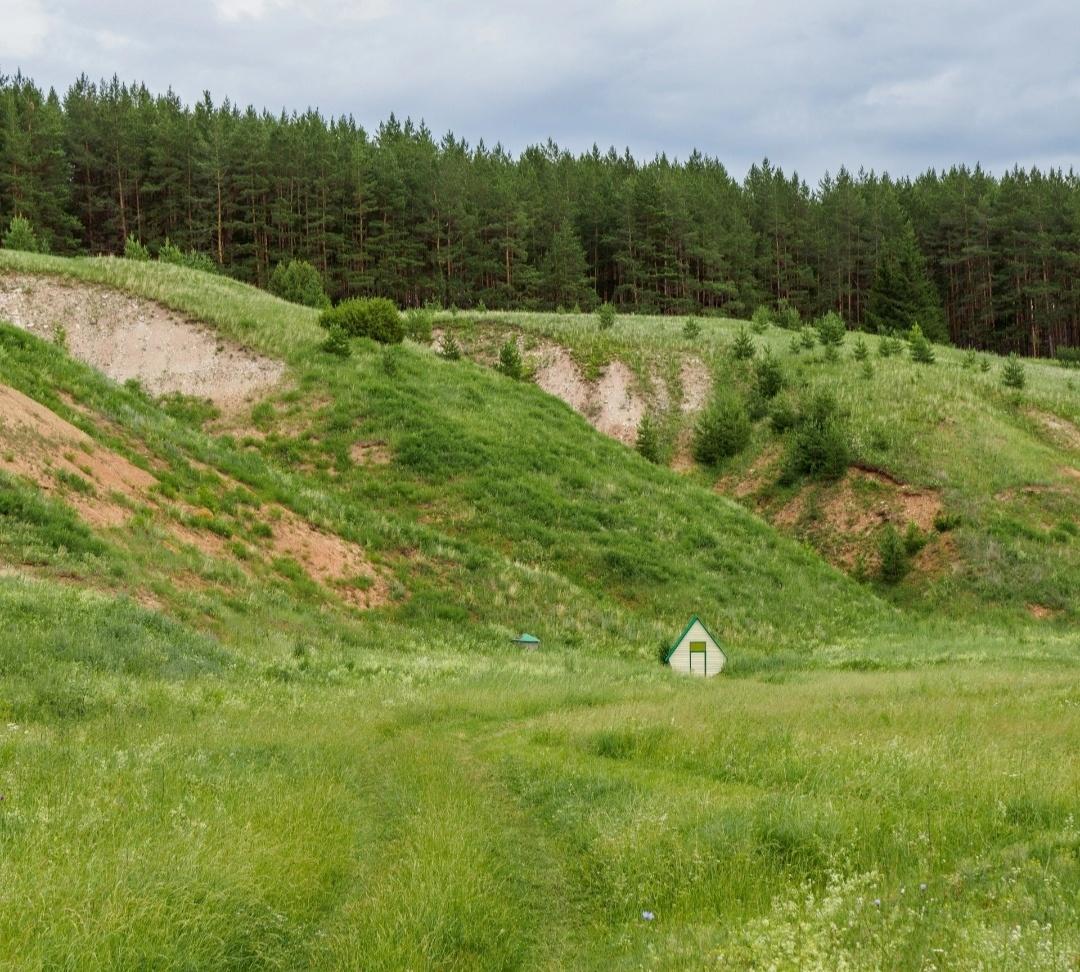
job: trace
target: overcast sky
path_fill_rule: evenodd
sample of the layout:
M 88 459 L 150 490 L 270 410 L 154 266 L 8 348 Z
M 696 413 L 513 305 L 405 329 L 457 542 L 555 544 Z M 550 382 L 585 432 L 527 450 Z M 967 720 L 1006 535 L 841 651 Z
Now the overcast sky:
M 391 112 L 425 120 L 438 136 L 448 130 L 470 141 L 500 142 L 513 151 L 549 137 L 575 151 L 612 145 L 646 158 L 661 151 L 684 158 L 693 147 L 722 160 L 737 177 L 764 155 L 812 181 L 843 164 L 904 174 L 958 162 L 980 162 L 998 172 L 1014 163 L 1073 166 L 1080 150 L 1080 4 L 1066 0 L 914 0 L 886 5 L 862 0 L 680 0 L 515 3 L 510 0 L 183 0 L 174 3 L 140 0 L 0 0 L 0 73 L 22 72 L 62 92 L 79 73 L 142 80 L 155 92 L 170 86 L 189 102 L 208 89 L 214 97 L 276 110 L 317 107 L 327 114 L 350 113 L 370 130 Z

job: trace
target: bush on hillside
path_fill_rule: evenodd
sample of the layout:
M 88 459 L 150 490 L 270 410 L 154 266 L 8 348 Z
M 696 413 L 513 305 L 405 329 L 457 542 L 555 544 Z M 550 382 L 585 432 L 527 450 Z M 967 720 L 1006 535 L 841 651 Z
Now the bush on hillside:
M 816 324 L 819 340 L 824 348 L 837 348 L 843 344 L 847 329 L 844 320 L 835 311 L 830 311 L 820 318 Z
M 642 418 L 638 427 L 635 446 L 637 451 L 642 457 L 655 464 L 664 464 L 664 452 L 661 425 L 660 421 L 650 413 L 646 413 Z
M 783 466 L 783 480 L 791 483 L 801 477 L 824 480 L 835 480 L 842 476 L 850 464 L 852 455 L 851 434 L 846 420 L 834 396 L 822 388 L 814 392 L 801 406 L 793 426 L 790 431 Z
M 322 310 L 331 307 L 331 302 L 325 291 L 322 276 L 311 263 L 301 260 L 279 261 L 270 277 L 268 290 L 279 297 L 293 303 Z
M 343 358 L 351 356 L 351 347 L 348 334 L 340 325 L 334 324 L 328 328 L 328 335 L 321 347 L 326 352 Z
M 406 337 L 420 344 L 429 344 L 432 339 L 435 315 L 434 310 L 426 307 L 410 309 L 404 316 L 404 329 Z
M 124 258 L 132 261 L 141 262 L 149 261 L 150 257 L 150 253 L 146 246 L 136 237 L 132 235 L 128 235 L 125 241 L 124 252 Z
M 219 273 L 220 269 L 216 262 L 208 255 L 193 249 L 185 252 L 173 244 L 167 238 L 158 251 L 158 261 L 164 263 L 215 274 Z
M 696 317 L 690 316 L 685 322 L 683 326 L 683 337 L 687 340 L 693 340 L 700 336 L 701 330 L 701 326 L 699 321 Z
M 753 358 L 756 353 L 756 348 L 752 338 L 748 331 L 744 328 L 740 328 L 731 346 L 731 355 L 737 360 L 748 360 Z
M 522 378 L 524 369 L 522 358 L 515 339 L 509 338 L 502 346 L 500 350 L 499 370 L 510 379 L 518 380 Z
M 803 325 L 801 316 L 797 308 L 789 302 L 786 298 L 782 298 L 778 303 L 777 309 L 773 317 L 774 322 L 779 326 L 785 329 L 792 330 L 799 330 Z
M 452 332 L 446 331 L 443 336 L 440 345 L 439 355 L 447 360 L 456 361 L 462 357 L 462 350 L 460 345 Z
M 799 409 L 797 400 L 793 392 L 789 391 L 777 396 L 771 404 L 769 411 L 769 419 L 772 429 L 778 434 L 782 434 L 795 427 L 799 419 Z
M 911 327 L 908 337 L 911 359 L 917 363 L 928 364 L 933 364 L 936 358 L 932 345 L 926 337 L 918 323 Z
M 1015 353 L 1011 353 L 1003 366 L 1001 374 L 1002 384 L 1007 388 L 1019 390 L 1024 388 L 1026 383 L 1026 372 L 1023 364 Z
M 766 305 L 759 305 L 755 309 L 751 317 L 751 327 L 757 335 L 762 333 L 771 325 L 775 322 L 775 316 L 773 310 Z
M 328 330 L 335 326 L 340 327 L 349 337 L 364 337 L 386 344 L 400 343 L 404 337 L 404 328 L 400 314 L 393 302 L 385 298 L 353 298 L 341 302 L 335 306 L 324 310 L 320 317 L 320 324 Z
M 737 454 L 749 444 L 752 428 L 746 403 L 740 395 L 729 389 L 717 390 L 710 404 L 698 419 L 694 434 L 693 452 L 696 460 L 705 465 L 714 465 L 729 457 Z
M 770 349 L 766 348 L 764 354 L 754 363 L 756 392 L 765 400 L 771 400 L 784 388 L 784 374 L 780 363 L 772 354 Z
M 1069 368 L 1080 368 L 1080 347 L 1058 347 L 1055 352 L 1054 357 L 1057 362 L 1064 367 Z
M 869 349 L 864 338 L 859 334 L 854 344 L 852 355 L 857 362 L 863 362 L 867 361 L 869 354 Z
M 903 345 L 899 338 L 892 335 L 887 335 L 879 341 L 878 353 L 881 358 L 888 358 L 893 357 L 901 353 Z
M 904 542 L 895 527 L 891 523 L 886 526 L 879 544 L 879 577 L 884 583 L 892 585 L 898 583 L 907 573 L 910 567 L 908 554 Z
M 600 305 L 597 311 L 597 319 L 600 329 L 607 330 L 614 326 L 616 317 L 616 310 L 613 304 L 606 301 Z
M 11 250 L 18 250 L 28 252 L 45 252 L 46 248 L 35 232 L 30 221 L 22 216 L 13 216 L 10 221 L 9 228 L 3 239 L 3 248 Z

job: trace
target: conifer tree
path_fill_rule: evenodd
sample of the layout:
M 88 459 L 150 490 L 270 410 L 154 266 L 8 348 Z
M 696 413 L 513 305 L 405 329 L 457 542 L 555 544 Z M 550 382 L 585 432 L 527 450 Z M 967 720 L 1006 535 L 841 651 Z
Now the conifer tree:
M 869 298 L 867 325 L 870 330 L 885 333 L 891 330 L 907 330 L 916 322 L 921 322 L 925 333 L 932 339 L 943 340 L 945 335 L 938 300 L 926 273 L 925 266 L 910 223 L 905 223 L 899 237 L 886 242 L 882 249 Z

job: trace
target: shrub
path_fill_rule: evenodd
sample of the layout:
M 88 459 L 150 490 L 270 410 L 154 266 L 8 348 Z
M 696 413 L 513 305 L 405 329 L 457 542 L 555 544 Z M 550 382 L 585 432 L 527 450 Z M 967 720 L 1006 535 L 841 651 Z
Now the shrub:
M 802 349 L 809 351 L 815 347 L 817 342 L 815 330 L 807 326 L 801 326 L 799 333 L 799 338 Z
M 1060 347 L 1055 350 L 1054 359 L 1062 366 L 1068 368 L 1080 368 L 1080 347 Z
M 597 311 L 597 319 L 600 329 L 607 330 L 614 326 L 616 317 L 616 310 L 613 304 L 607 301 L 600 305 Z
M 943 533 L 948 532 L 958 527 L 962 521 L 961 516 L 956 512 L 948 513 L 944 511 L 939 511 L 935 516 L 933 525 L 935 530 L 939 533 Z
M 724 459 L 737 454 L 749 443 L 752 428 L 746 404 L 742 397 L 733 391 L 725 389 L 716 393 L 707 409 L 702 413 L 695 428 L 693 448 L 695 460 L 706 465 L 715 465 Z
M 1026 375 L 1024 365 L 1015 353 L 1011 353 L 1003 366 L 1001 374 L 1001 380 L 1004 387 L 1019 390 L 1024 388 L 1026 383 Z
M 991 363 L 989 357 L 983 356 L 979 362 L 979 368 L 982 373 L 988 373 L 991 368 Z
M 874 376 L 874 370 L 872 362 L 868 360 L 864 360 L 861 365 L 860 373 L 862 378 L 865 380 L 871 380 Z
M 688 317 L 683 326 L 683 337 L 687 340 L 693 340 L 700 336 L 701 330 L 700 322 L 694 317 Z
M 740 328 L 731 347 L 732 356 L 737 360 L 748 360 L 754 357 L 756 350 L 753 340 L 748 331 L 744 328 Z
M 816 325 L 819 340 L 824 348 L 837 348 L 843 343 L 847 329 L 844 320 L 835 311 L 830 311 L 820 318 Z
M 279 262 L 271 275 L 269 282 L 270 292 L 283 299 L 293 303 L 322 310 L 331 307 L 331 302 L 325 291 L 322 276 L 311 263 L 301 260 L 291 260 L 287 262 Z
M 769 413 L 770 424 L 776 433 L 782 434 L 797 425 L 799 418 L 799 411 L 796 402 L 790 393 L 778 397 L 773 401 Z
M 892 524 L 888 524 L 883 532 L 879 545 L 879 577 L 884 583 L 892 585 L 898 583 L 907 573 L 909 569 L 908 555 L 901 537 Z
M 147 247 L 143 244 L 133 235 L 128 235 L 125 241 L 124 252 L 124 258 L 130 260 L 140 262 L 149 261 L 150 255 Z
M 220 269 L 211 257 L 194 249 L 185 252 L 173 244 L 167 238 L 158 251 L 158 262 L 175 265 L 210 273 L 219 273 Z
M 650 462 L 657 464 L 662 464 L 664 460 L 664 451 L 662 442 L 661 427 L 659 420 L 650 413 L 646 413 L 642 418 L 638 426 L 635 445 L 637 452 Z
M 778 302 L 778 306 L 774 316 L 774 322 L 785 329 L 794 330 L 799 330 L 803 325 L 802 319 L 798 310 L 787 299 L 782 299 Z
M 350 356 L 351 350 L 348 333 L 339 324 L 331 324 L 328 329 L 328 335 L 321 347 L 326 352 L 342 358 Z
M 978 361 L 978 357 L 976 353 L 973 349 L 969 349 L 964 354 L 962 360 L 962 367 L 966 370 L 974 369 Z
M 771 400 L 780 392 L 784 385 L 784 377 L 782 368 L 779 362 L 772 354 L 770 349 L 766 348 L 762 356 L 754 364 L 755 373 L 756 389 L 763 399 Z
M 909 331 L 908 340 L 911 359 L 915 362 L 925 364 L 933 364 L 936 356 L 930 341 L 926 338 L 920 326 L 916 322 Z
M 767 305 L 760 305 L 754 309 L 751 319 L 751 327 L 755 333 L 760 334 L 764 332 L 769 326 L 775 322 L 774 312 Z
M 914 522 L 910 522 L 907 528 L 903 539 L 905 552 L 910 556 L 914 556 L 922 550 L 928 541 L 928 537 L 924 534 Z
M 851 461 L 851 435 L 845 418 L 832 394 L 825 390 L 817 390 L 800 408 L 796 422 L 791 430 L 783 466 L 783 480 L 791 482 L 802 476 L 816 479 L 833 480 L 843 475 Z
M 385 344 L 400 343 L 404 337 L 404 329 L 400 315 L 393 302 L 385 298 L 355 298 L 343 301 L 332 308 L 325 309 L 320 317 L 320 324 L 329 330 L 333 326 L 339 326 L 351 337 L 366 337 Z
M 435 314 L 433 310 L 426 308 L 413 308 L 405 314 L 404 323 L 405 336 L 418 343 L 429 344 L 432 338 Z
M 888 335 L 881 339 L 878 348 L 878 353 L 881 358 L 888 358 L 898 355 L 902 349 L 902 342 L 894 336 Z
M 454 361 L 459 360 L 462 356 L 462 352 L 461 347 L 452 332 L 446 331 L 443 336 L 440 345 L 440 354 L 444 359 Z
M 521 379 L 523 372 L 523 361 L 515 339 L 509 338 L 502 346 L 500 350 L 499 370 L 508 377 L 515 380 Z
M 869 350 L 864 338 L 860 334 L 854 343 L 853 352 L 854 359 L 858 362 L 862 362 L 867 361 L 869 354 Z
M 44 249 L 29 220 L 21 216 L 13 216 L 10 221 L 9 228 L 3 239 L 3 247 L 6 249 L 30 252 L 42 252 Z

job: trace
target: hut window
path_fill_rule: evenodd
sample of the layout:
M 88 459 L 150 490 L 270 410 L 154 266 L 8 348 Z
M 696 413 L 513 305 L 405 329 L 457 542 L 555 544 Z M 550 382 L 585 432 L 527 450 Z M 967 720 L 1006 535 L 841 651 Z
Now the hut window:
M 706 653 L 706 643 L 703 641 L 691 641 L 689 644 L 689 649 L 691 653 Z

